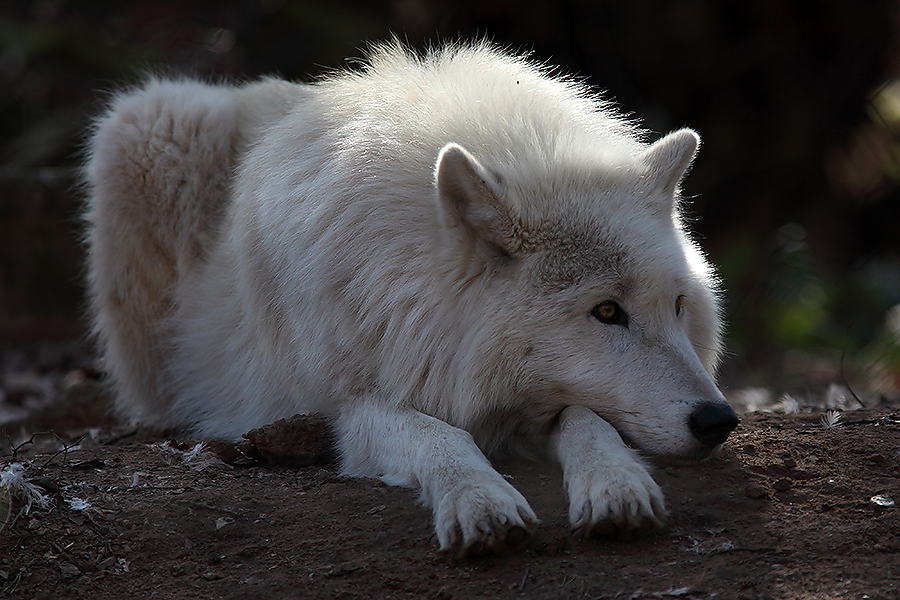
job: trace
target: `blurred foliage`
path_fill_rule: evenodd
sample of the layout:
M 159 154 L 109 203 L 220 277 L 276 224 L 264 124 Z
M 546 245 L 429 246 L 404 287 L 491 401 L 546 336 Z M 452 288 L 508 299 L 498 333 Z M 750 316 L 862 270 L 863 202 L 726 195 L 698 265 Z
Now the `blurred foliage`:
M 348 64 L 367 44 L 395 33 L 418 48 L 439 40 L 485 36 L 585 77 L 659 134 L 687 124 L 701 132 L 705 143 L 686 186 L 694 227 L 723 277 L 732 371 L 769 364 L 784 352 L 854 358 L 858 375 L 900 380 L 900 330 L 889 316 L 900 303 L 900 206 L 897 181 L 900 177 L 900 7 L 890 0 L 809 2 L 688 0 L 614 2 L 607 0 L 404 0 L 382 1 L 350 0 L 162 0 L 0 0 L 0 335 L 69 331 L 54 319 L 75 317 L 81 309 L 75 175 L 83 133 L 110 90 L 137 81 L 147 72 L 178 72 L 241 79 L 273 72 L 303 80 Z

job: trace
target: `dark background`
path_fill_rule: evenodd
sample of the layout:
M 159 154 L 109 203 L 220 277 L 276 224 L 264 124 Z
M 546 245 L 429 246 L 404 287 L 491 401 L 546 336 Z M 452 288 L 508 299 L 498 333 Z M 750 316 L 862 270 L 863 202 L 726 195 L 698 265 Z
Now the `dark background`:
M 898 201 L 900 113 L 900 5 L 889 1 L 671 0 L 666 1 L 538 0 L 257 1 L 0 1 L 0 343 L 23 344 L 40 338 L 78 336 L 84 333 L 78 213 L 82 202 L 76 185 L 80 142 L 110 90 L 140 79 L 147 70 L 243 79 L 273 72 L 292 79 L 308 79 L 362 55 L 366 44 L 395 34 L 417 48 L 441 40 L 484 36 L 584 77 L 659 134 L 685 125 L 698 129 L 705 142 L 684 190 L 692 200 L 693 227 L 724 280 L 729 352 L 723 374 L 736 385 L 823 384 L 847 376 L 859 387 L 895 395 L 900 375 L 900 312 L 890 310 L 900 304 L 900 205 Z

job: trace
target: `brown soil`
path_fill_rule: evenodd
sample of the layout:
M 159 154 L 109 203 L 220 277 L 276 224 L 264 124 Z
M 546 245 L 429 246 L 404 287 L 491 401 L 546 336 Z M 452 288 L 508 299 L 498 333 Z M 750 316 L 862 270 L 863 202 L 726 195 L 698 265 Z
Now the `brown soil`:
M 512 461 L 498 463 L 543 520 L 523 546 L 506 554 L 460 560 L 437 551 L 428 511 L 418 504 L 414 491 L 389 487 L 376 480 L 341 478 L 334 464 L 303 467 L 272 466 L 271 452 L 256 461 L 195 446 L 194 440 L 164 438 L 115 426 L 105 416 L 103 391 L 88 380 L 63 414 L 48 412 L 16 429 L 1 446 L 0 467 L 12 461 L 11 444 L 20 445 L 15 460 L 30 461 L 28 473 L 53 494 L 50 507 L 22 511 L 23 503 L 14 497 L 5 529 L 0 534 L 0 597 L 121 599 L 126 598 L 548 598 L 873 598 L 900 598 L 900 509 L 887 499 L 900 500 L 900 410 L 895 404 L 843 413 L 838 427 L 825 427 L 822 411 L 791 414 L 747 413 L 720 456 L 701 465 L 676 468 L 660 467 L 655 475 L 666 494 L 671 516 L 665 530 L 628 543 L 577 537 L 569 531 L 560 472 L 554 465 Z M 59 435 L 35 435 L 32 443 L 18 444 L 34 431 L 51 429 Z M 59 451 L 83 434 L 78 446 Z

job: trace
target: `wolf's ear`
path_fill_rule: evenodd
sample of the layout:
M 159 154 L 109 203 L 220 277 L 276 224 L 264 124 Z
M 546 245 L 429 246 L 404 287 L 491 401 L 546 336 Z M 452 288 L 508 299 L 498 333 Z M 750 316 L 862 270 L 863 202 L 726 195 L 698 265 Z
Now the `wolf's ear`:
M 479 161 L 461 146 L 451 143 L 442 149 L 436 162 L 435 179 L 442 223 L 449 229 L 456 232 L 464 242 L 485 261 L 509 260 L 514 248 L 514 222 L 509 210 L 500 197 L 500 186 L 493 175 L 481 165 Z
M 642 158 L 649 171 L 648 177 L 654 190 L 659 191 L 668 196 L 674 195 L 680 182 L 686 173 L 692 162 L 699 147 L 700 139 L 697 133 L 692 130 L 686 128 L 671 133 L 657 141 L 644 151 Z

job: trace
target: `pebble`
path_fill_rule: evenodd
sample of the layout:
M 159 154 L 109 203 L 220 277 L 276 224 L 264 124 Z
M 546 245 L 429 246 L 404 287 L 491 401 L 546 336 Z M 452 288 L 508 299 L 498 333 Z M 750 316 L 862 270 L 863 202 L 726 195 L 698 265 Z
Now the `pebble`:
M 745 489 L 745 494 L 750 498 L 757 499 L 761 499 L 766 497 L 766 491 L 759 485 L 755 483 L 750 483 Z
M 788 491 L 792 486 L 791 480 L 787 478 L 782 478 L 776 481 L 775 481 L 773 485 L 773 489 L 778 492 Z
M 61 573 L 64 578 L 73 578 L 77 577 L 81 574 L 81 570 L 75 565 L 71 563 L 67 562 L 59 562 L 59 569 Z

